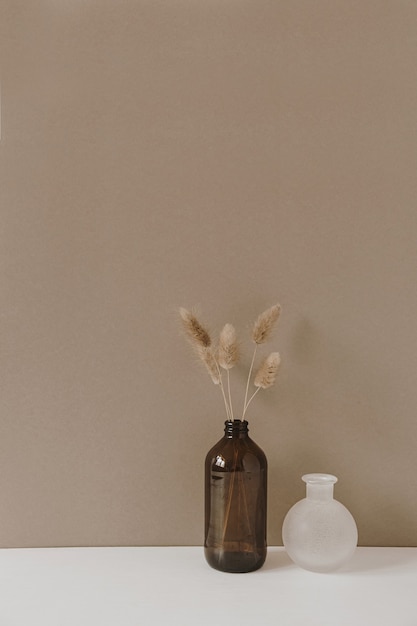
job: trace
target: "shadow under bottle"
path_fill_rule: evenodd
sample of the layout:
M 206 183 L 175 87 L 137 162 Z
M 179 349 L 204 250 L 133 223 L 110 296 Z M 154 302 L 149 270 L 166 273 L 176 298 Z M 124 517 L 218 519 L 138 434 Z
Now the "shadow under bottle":
M 207 454 L 205 464 L 205 557 L 211 567 L 225 572 L 242 573 L 258 570 L 265 562 L 267 550 L 266 535 L 267 489 L 267 460 L 265 454 L 249 436 L 247 421 L 234 420 L 225 422 L 225 434 Z

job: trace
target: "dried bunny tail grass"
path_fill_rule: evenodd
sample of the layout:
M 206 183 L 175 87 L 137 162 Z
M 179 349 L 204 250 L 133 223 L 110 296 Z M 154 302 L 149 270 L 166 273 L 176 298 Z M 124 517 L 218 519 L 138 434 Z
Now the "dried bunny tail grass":
M 223 328 L 220 334 L 217 356 L 218 363 L 223 368 L 227 370 L 231 369 L 239 360 L 239 347 L 237 342 L 236 333 L 234 326 L 228 323 Z
M 267 356 L 264 360 L 259 369 L 255 377 L 254 384 L 256 387 L 265 389 L 272 386 L 276 379 L 281 360 L 279 352 L 274 352 Z
M 265 342 L 271 334 L 274 325 L 278 319 L 280 315 L 281 311 L 281 307 L 278 303 L 269 308 L 259 315 L 254 324 L 252 332 L 252 337 L 253 341 L 257 344 L 261 344 Z
M 188 338 L 191 343 L 196 349 L 200 347 L 208 348 L 211 344 L 211 339 L 209 334 L 205 328 L 200 323 L 195 315 L 191 312 L 184 308 L 180 308 L 180 315 L 183 323 L 183 327 Z
M 206 368 L 209 373 L 214 384 L 218 385 L 221 383 L 221 379 L 218 365 L 212 349 L 209 345 L 208 347 L 202 346 L 198 346 L 197 351 Z

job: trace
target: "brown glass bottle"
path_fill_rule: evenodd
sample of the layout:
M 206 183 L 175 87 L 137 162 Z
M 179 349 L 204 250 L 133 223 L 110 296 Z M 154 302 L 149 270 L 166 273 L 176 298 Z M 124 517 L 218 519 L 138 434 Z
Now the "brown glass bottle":
M 249 436 L 247 421 L 234 420 L 225 422 L 225 435 L 207 454 L 205 466 L 205 557 L 210 566 L 221 571 L 240 573 L 253 571 L 260 568 L 265 561 L 267 549 L 266 536 L 267 480 L 267 460 L 265 454 Z

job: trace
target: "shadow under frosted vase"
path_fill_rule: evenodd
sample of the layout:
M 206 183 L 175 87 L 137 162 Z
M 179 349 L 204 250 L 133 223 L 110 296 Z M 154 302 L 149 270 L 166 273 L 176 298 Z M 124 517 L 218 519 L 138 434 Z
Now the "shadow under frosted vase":
M 267 549 L 266 538 L 267 474 L 267 462 L 265 454 L 249 436 L 247 421 L 234 420 L 225 422 L 225 436 L 207 453 L 205 466 L 205 557 L 210 566 L 221 571 L 239 573 L 249 572 L 260 568 L 265 561 Z

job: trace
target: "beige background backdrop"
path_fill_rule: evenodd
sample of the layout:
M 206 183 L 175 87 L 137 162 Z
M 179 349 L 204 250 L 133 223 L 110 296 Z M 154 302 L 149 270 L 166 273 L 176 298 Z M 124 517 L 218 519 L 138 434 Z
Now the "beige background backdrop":
M 417 423 L 416 167 L 417 79 L 417 3 L 411 0 L 297 0 L 122 1 L 96 0 L 2 0 L 0 17 L 2 50 L 0 397 L 0 546 L 201 544 L 203 537 L 203 462 L 206 451 L 222 434 L 224 417 L 221 396 L 192 355 L 179 331 L 177 308 L 200 305 L 202 319 L 217 333 L 225 322 L 235 323 L 246 350 L 241 368 L 233 372 L 234 392 L 241 402 L 250 346 L 246 339 L 255 315 L 278 300 L 284 307 L 278 330 L 268 349 L 279 349 L 284 361 L 277 387 L 258 396 L 249 416 L 252 436 L 269 456 L 269 544 L 280 544 L 282 519 L 290 506 L 304 495 L 303 472 L 322 471 L 337 474 L 336 497 L 348 506 L 357 520 L 361 545 L 417 545 L 416 455 Z

